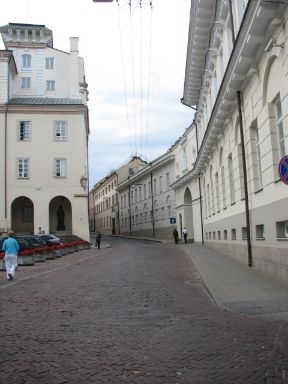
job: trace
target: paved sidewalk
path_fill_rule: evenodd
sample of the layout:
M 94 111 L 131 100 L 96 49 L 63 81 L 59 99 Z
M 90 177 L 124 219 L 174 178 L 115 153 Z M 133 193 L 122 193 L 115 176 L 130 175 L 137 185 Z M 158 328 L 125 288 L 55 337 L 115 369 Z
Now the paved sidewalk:
M 189 260 L 195 265 L 204 284 L 210 294 L 218 305 L 232 312 L 264 318 L 271 320 L 288 320 L 288 285 L 245 265 L 230 257 L 219 253 L 217 251 L 201 245 L 188 243 L 179 245 L 187 255 Z

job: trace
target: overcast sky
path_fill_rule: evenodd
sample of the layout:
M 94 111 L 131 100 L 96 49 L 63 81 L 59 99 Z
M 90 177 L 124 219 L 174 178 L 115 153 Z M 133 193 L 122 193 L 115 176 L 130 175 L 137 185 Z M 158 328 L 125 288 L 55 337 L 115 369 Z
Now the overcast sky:
M 112 169 L 116 169 L 136 154 L 149 161 L 163 154 L 183 133 L 193 120 L 193 110 L 182 105 L 180 101 L 183 94 L 190 5 L 191 0 L 152 0 L 152 10 L 149 4 L 151 0 L 141 0 L 131 0 L 131 9 L 128 0 L 119 0 L 119 7 L 115 0 L 111 3 L 95 3 L 91 0 L 10 0 L 5 2 L 5 7 L 1 7 L 0 22 L 2 27 L 10 22 L 19 23 L 44 24 L 53 31 L 54 48 L 69 52 L 70 47 L 69 36 L 79 36 L 79 55 L 84 58 L 86 77 L 88 83 L 90 127 L 89 150 L 90 188 Z M 3 49 L 2 40 L 0 48 Z

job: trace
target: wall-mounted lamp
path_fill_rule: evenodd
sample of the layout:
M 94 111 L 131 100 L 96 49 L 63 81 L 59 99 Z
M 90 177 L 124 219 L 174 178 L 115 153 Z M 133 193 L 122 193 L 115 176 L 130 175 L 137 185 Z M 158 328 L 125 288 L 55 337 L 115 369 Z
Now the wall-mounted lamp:
M 271 51 L 273 49 L 271 48 L 277 47 L 284 48 L 284 43 L 277 44 L 277 40 L 275 38 L 271 38 L 268 43 L 264 49 L 265 52 L 267 53 Z
M 281 26 L 283 24 L 283 20 L 282 22 L 281 18 L 273 18 L 273 19 L 270 24 L 269 29 L 272 30 L 276 29 L 276 28 Z
M 257 73 L 257 69 L 254 67 L 250 67 L 247 73 L 247 77 L 250 77 Z

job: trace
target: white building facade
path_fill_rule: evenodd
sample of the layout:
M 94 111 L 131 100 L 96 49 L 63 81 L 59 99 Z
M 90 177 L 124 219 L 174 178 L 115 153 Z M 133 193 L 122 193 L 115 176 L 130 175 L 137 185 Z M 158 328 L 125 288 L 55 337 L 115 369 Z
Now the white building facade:
M 53 48 L 53 33 L 43 25 L 19 24 L 11 23 L 0 28 L 6 50 L 0 51 L 0 165 L 0 232 L 4 233 L 11 228 L 17 232 L 35 233 L 40 226 L 47 232 L 72 233 L 88 241 L 89 237 L 87 188 L 88 172 L 88 141 L 89 129 L 87 99 L 88 94 L 84 71 L 84 62 L 78 51 L 78 38 L 70 38 L 70 53 L 64 52 Z
M 172 239 L 172 232 L 175 227 L 176 212 L 175 209 L 175 191 L 170 187 L 171 181 L 174 177 L 174 156 L 170 149 L 167 153 L 149 163 L 136 173 L 129 176 L 125 181 L 118 185 L 119 218 L 120 234 L 133 236 L 161 238 L 162 239 L 168 238 Z
M 177 207 L 185 206 L 185 196 L 192 208 L 190 212 L 195 240 L 220 250 L 248 264 L 283 279 L 288 280 L 288 187 L 285 183 L 285 171 L 279 174 L 279 164 L 285 162 L 288 145 L 288 99 L 287 56 L 288 52 L 287 31 L 288 8 L 285 2 L 222 0 L 191 0 L 191 9 L 183 103 L 195 109 L 194 131 L 198 142 L 198 152 L 193 167 L 173 183 L 177 198 Z

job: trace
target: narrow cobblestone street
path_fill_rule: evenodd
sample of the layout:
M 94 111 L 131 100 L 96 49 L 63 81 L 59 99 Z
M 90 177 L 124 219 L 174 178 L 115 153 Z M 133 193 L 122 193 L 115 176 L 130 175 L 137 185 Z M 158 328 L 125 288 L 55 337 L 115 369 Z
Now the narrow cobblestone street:
M 197 272 L 187 260 L 183 251 L 174 245 L 132 240 L 113 239 L 111 249 L 90 249 L 30 267 L 22 267 L 17 270 L 15 281 L 7 282 L 2 271 L 0 284 L 1 306 L 0 318 L 1 350 L 0 384 L 13 384 L 110 383 L 169 384 L 241 384 L 275 384 L 288 382 L 288 329 L 286 321 L 269 321 L 233 314 L 218 308 L 205 291 Z

